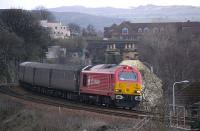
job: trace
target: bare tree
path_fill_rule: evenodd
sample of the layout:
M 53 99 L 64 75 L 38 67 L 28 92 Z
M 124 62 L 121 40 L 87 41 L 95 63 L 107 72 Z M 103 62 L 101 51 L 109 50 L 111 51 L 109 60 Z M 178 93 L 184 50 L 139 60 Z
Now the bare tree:
M 200 52 L 198 51 L 200 48 L 200 39 L 193 34 L 190 34 L 186 32 L 178 32 L 169 27 L 167 31 L 158 33 L 157 34 L 151 33 L 149 33 L 143 36 L 141 43 L 139 45 L 139 50 L 141 57 L 140 56 L 141 59 L 150 63 L 153 65 L 155 73 L 162 79 L 163 83 L 163 90 L 168 98 L 171 93 L 171 87 L 175 80 L 176 81 L 180 81 L 186 79 L 191 81 L 196 79 L 200 79 L 197 77 L 200 76 L 200 69 L 196 67 L 200 64 Z

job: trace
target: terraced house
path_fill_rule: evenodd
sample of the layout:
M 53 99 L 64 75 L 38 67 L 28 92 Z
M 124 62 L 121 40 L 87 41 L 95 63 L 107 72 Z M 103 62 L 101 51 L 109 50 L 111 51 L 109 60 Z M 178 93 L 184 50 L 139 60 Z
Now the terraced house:
M 194 35 L 199 35 L 200 33 L 200 22 L 189 22 L 191 21 L 183 22 L 175 22 L 157 23 L 133 23 L 126 21 L 118 25 L 114 24 L 112 26 L 108 27 L 104 27 L 104 38 L 113 39 L 132 40 L 136 40 L 140 38 L 143 35 L 150 33 L 155 33 L 153 34 L 160 33 L 168 33 L 172 31 L 175 33 L 179 33 L 182 32 L 187 33 L 191 33 Z

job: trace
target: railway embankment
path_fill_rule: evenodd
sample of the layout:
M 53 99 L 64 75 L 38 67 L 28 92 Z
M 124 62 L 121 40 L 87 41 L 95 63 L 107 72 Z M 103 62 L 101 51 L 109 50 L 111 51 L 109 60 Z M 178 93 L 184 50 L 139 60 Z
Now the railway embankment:
M 12 131 L 25 130 L 36 131 L 34 130 L 41 131 L 47 130 L 50 131 L 52 130 L 57 131 L 64 131 L 69 130 L 71 131 L 76 130 L 81 131 L 85 130 L 90 131 L 121 130 L 126 130 L 133 129 L 135 124 L 139 119 L 128 118 L 102 114 L 86 111 L 70 109 L 47 105 L 20 99 L 13 97 L 8 96 L 1 93 L 0 96 L 0 129 L 8 131 Z

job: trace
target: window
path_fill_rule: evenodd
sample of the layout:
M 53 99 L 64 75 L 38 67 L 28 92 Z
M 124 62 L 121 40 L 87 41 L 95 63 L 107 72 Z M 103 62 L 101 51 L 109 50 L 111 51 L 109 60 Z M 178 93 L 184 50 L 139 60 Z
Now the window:
M 147 27 L 145 27 L 143 31 L 144 32 L 149 32 L 151 30 Z
M 138 33 L 142 33 L 142 28 L 138 28 Z
M 65 77 L 65 73 L 60 71 L 54 70 L 53 73 L 53 79 L 64 79 Z
M 83 76 L 83 86 L 87 86 L 87 75 L 85 73 Z
M 128 27 L 127 29 L 126 27 L 122 29 L 122 35 L 128 35 Z
M 120 72 L 119 75 L 119 80 L 125 81 L 123 80 L 136 81 L 137 80 L 137 76 L 136 73 L 132 72 Z
M 115 78 L 114 74 L 111 74 L 111 80 L 114 80 Z
M 156 27 L 153 28 L 153 33 L 158 33 L 159 31 L 160 30 Z

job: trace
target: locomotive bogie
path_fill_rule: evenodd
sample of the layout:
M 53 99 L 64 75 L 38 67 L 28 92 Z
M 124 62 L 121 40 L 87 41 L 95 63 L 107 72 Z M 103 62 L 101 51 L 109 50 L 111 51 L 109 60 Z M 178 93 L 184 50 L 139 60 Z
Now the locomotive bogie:
M 141 100 L 141 96 L 137 96 L 125 95 L 115 95 L 115 101 L 114 101 L 116 106 L 121 107 L 134 107 L 139 104 L 142 99 Z

